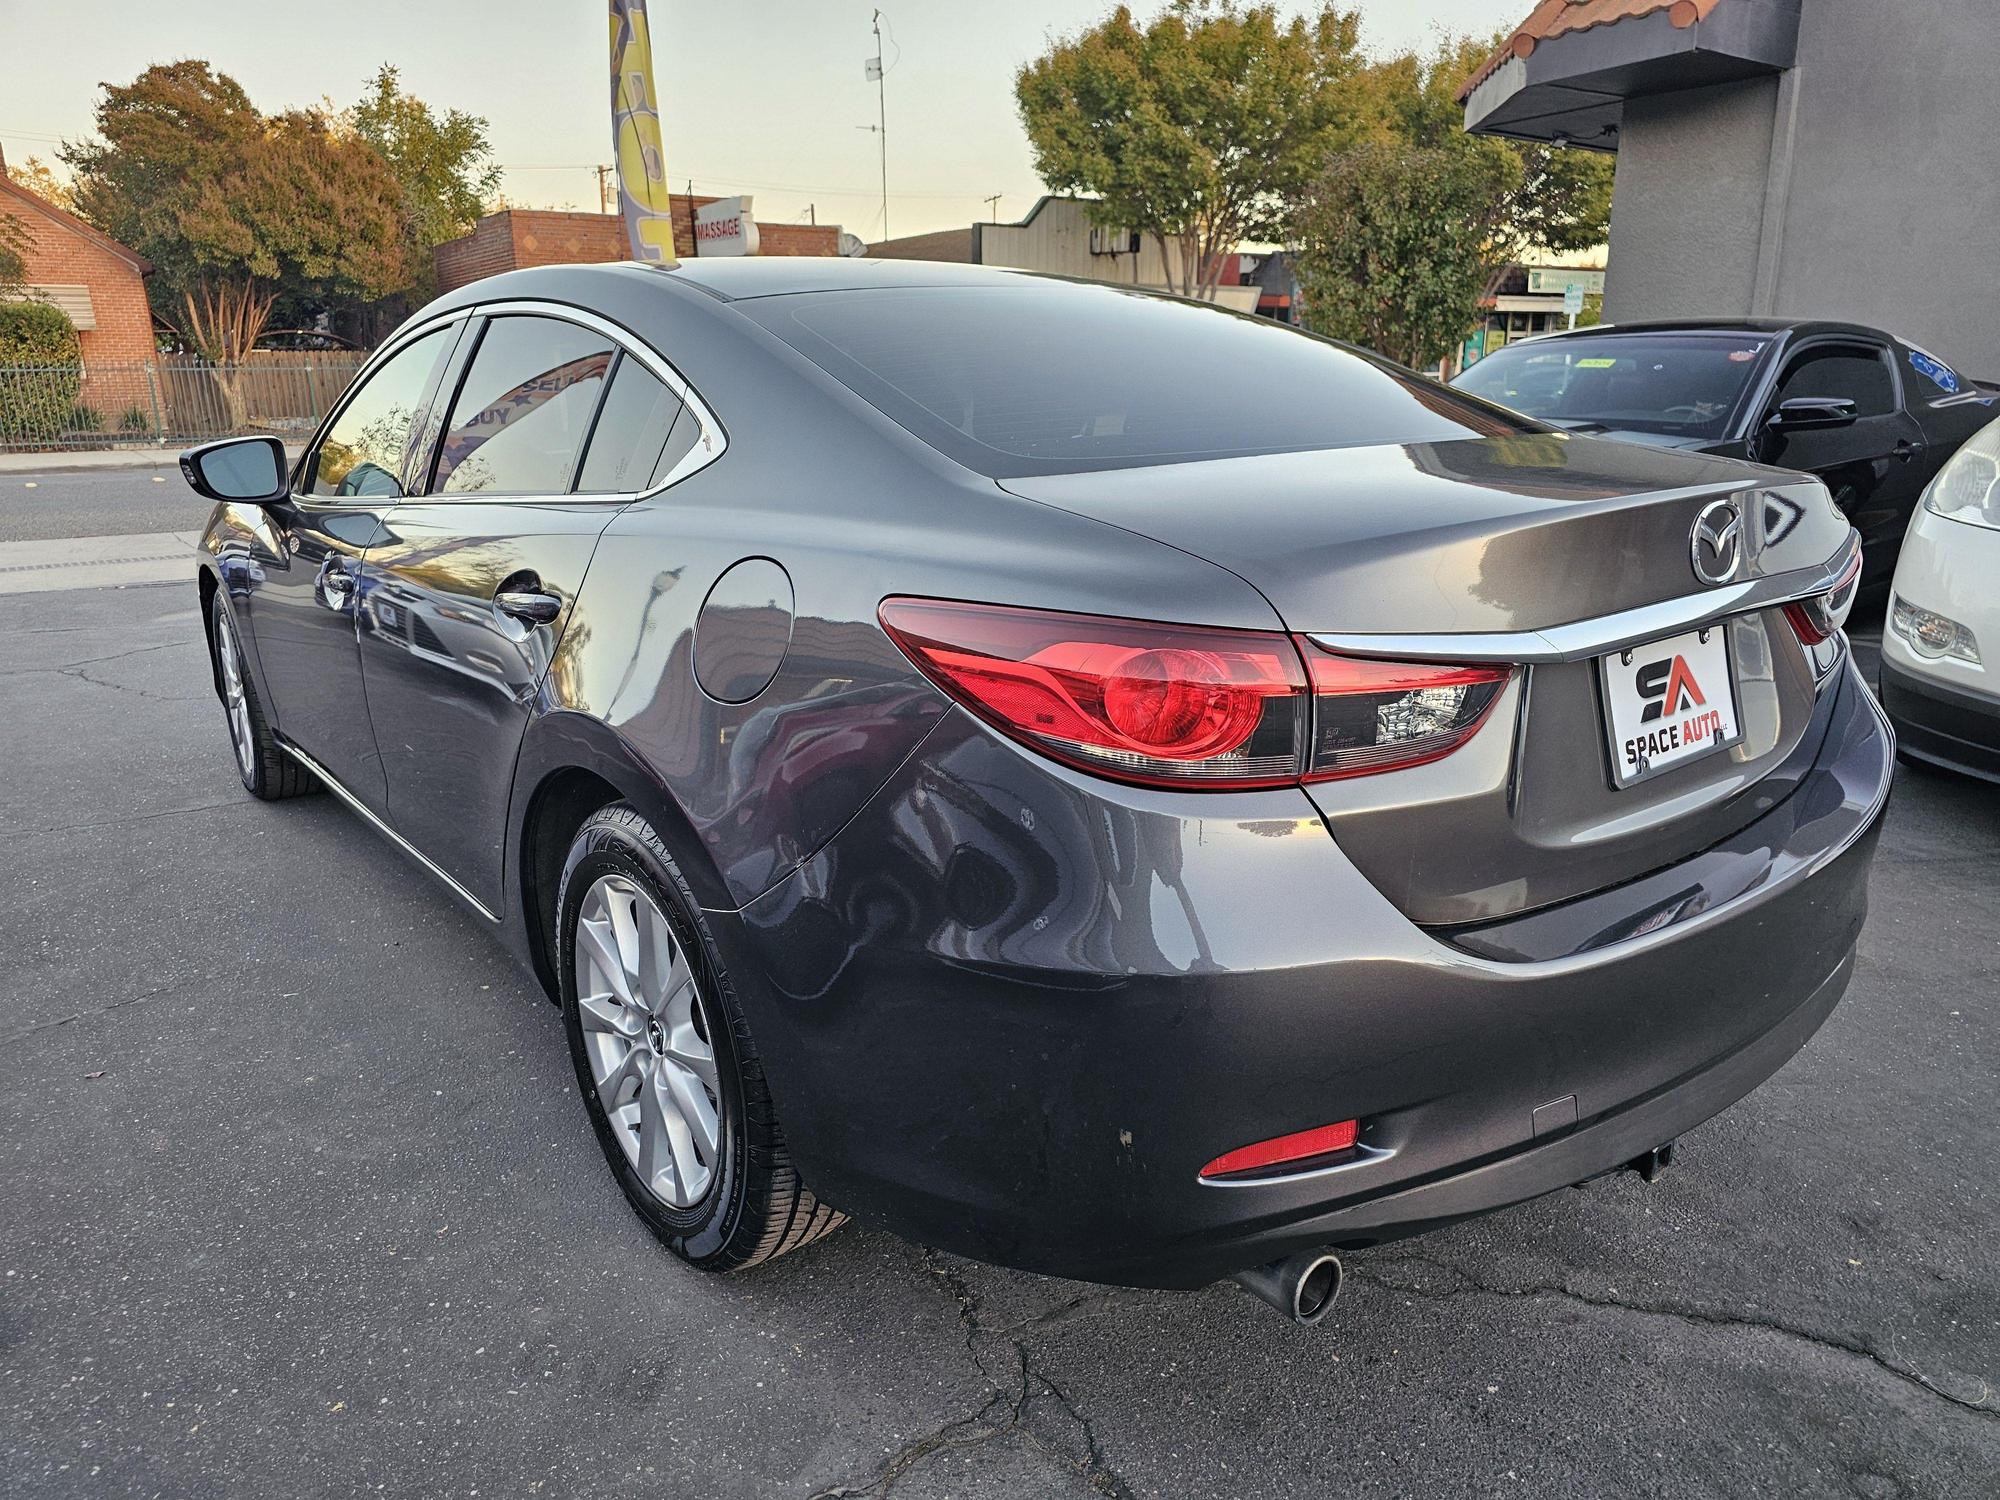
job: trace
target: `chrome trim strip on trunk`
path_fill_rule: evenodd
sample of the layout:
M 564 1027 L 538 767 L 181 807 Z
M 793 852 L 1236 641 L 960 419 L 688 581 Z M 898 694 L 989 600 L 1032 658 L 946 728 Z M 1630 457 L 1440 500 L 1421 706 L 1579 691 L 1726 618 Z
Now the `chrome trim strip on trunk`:
M 309 771 L 374 829 L 415 860 L 488 921 L 498 924 L 500 919 L 456 880 L 379 817 L 321 765 L 296 746 L 281 740 L 279 747 Z
M 1332 653 L 1366 658 L 1459 663 L 1485 662 L 1532 665 L 1584 660 L 1717 622 L 1726 616 L 1774 607 L 1826 591 L 1837 583 L 1861 547 L 1858 533 L 1851 530 L 1847 541 L 1822 571 L 1801 584 L 1798 571 L 1744 582 L 1588 620 L 1519 632 L 1454 634 L 1308 633 L 1309 641 Z

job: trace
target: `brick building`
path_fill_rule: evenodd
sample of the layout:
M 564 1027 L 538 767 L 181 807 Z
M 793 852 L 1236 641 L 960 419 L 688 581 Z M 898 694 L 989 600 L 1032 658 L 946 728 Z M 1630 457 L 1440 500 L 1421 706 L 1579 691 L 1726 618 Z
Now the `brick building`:
M 25 281 L 32 295 L 62 307 L 79 331 L 83 364 L 140 364 L 154 357 L 153 323 L 142 278 L 153 268 L 142 256 L 12 181 L 0 159 L 0 214 L 9 218 L 14 233 L 10 236 L 25 264 Z
M 484 277 L 519 268 L 562 263 L 605 263 L 630 259 L 621 218 L 614 214 L 513 209 L 484 216 L 469 234 L 439 245 L 434 252 L 439 292 L 448 291 Z M 837 256 L 840 227 L 758 222 L 760 254 L 768 256 Z M 671 197 L 676 248 L 684 258 L 693 255 L 695 210 L 718 198 L 677 194 Z

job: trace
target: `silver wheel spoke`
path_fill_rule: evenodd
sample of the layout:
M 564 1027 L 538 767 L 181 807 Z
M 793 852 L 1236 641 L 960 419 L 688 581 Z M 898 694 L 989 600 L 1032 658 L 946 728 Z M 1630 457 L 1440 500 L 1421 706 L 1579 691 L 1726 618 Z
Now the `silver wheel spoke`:
M 717 1065 L 700 984 L 687 956 L 653 897 L 627 876 L 599 876 L 578 907 L 573 955 L 579 1026 L 598 1094 L 624 1154 L 649 1193 L 678 1208 L 698 1204 L 715 1179 L 726 1137 Z

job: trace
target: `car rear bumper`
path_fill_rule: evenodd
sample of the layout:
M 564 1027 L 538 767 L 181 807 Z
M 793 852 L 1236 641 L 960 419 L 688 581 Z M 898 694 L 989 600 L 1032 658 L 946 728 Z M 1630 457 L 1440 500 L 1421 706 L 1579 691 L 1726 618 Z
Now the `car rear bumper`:
M 791 879 L 719 924 L 800 1170 L 829 1202 L 931 1245 L 1027 1269 L 1116 1283 L 1186 1287 L 1317 1244 L 1370 1244 L 1501 1207 L 1611 1169 L 1713 1116 L 1771 1074 L 1808 1039 L 1844 991 L 1866 906 L 1867 871 L 1892 775 L 1892 734 L 1851 665 L 1830 693 L 1816 764 L 1791 796 L 1745 832 L 1726 867 L 1686 865 L 1695 888 L 1659 916 L 1657 878 L 1633 883 L 1629 901 L 1640 917 L 1607 942 L 1546 958 L 1497 958 L 1416 928 L 1354 871 L 1300 791 L 1216 797 L 1118 787 L 1048 765 L 954 714 L 866 809 Z M 1235 1147 L 1349 1117 L 1363 1122 L 1359 1150 L 1312 1170 L 1253 1182 L 1201 1180 L 1202 1165 Z
M 1901 750 L 1913 758 L 1987 780 L 2000 781 L 2000 702 L 1925 678 L 1900 666 L 1885 653 L 1880 665 L 1881 700 L 1896 729 Z

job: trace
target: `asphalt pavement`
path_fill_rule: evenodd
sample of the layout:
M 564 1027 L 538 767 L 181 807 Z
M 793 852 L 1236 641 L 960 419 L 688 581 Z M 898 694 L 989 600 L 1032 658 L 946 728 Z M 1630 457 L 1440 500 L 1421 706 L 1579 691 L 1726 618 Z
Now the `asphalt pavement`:
M 240 790 L 210 687 L 191 583 L 0 595 L 0 815 L 9 834 L 0 941 L 0 1493 L 41 1496 L 1258 1496 L 1992 1496 L 2000 1485 L 2000 791 L 1918 771 L 1899 774 L 1853 990 L 1818 1037 L 1765 1088 L 1683 1140 L 1674 1167 L 1651 1187 L 1627 1173 L 1417 1240 L 1348 1256 L 1349 1287 L 1327 1324 L 1298 1331 L 1230 1285 L 1189 1294 L 1118 1291 L 993 1270 L 853 1224 L 811 1249 L 734 1279 L 686 1273 L 625 1209 L 586 1126 L 554 1009 L 451 899 L 329 797 L 260 805 Z M 182 511 L 119 532 L 185 525 Z
M 191 493 L 179 475 L 175 454 L 168 453 L 155 464 L 98 468 L 19 468 L 26 455 L 0 467 L 0 543 L 61 538 L 200 530 L 213 506 Z

